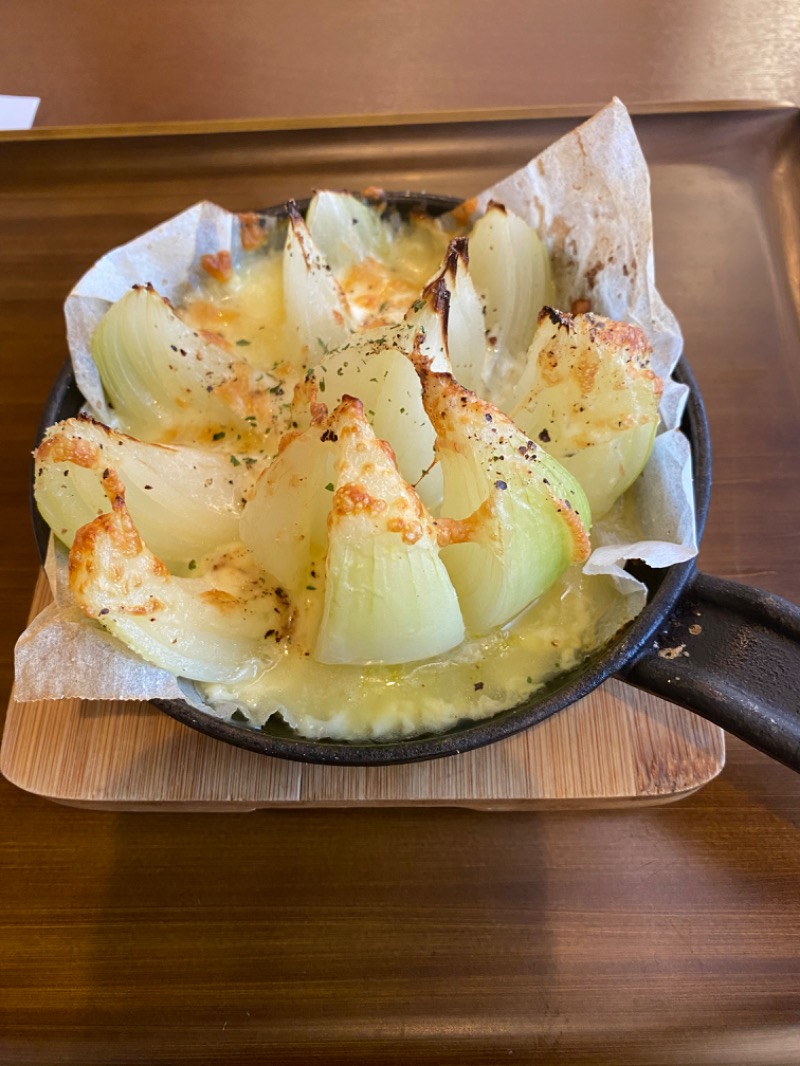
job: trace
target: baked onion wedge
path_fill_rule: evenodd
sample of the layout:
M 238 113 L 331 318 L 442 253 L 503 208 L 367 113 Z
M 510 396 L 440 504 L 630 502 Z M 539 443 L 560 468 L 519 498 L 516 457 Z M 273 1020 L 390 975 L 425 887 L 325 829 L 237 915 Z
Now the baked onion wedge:
M 492 352 L 483 379 L 487 397 L 504 411 L 524 366 L 541 308 L 554 302 L 554 288 L 547 249 L 533 228 L 501 204 L 490 202 L 486 212 L 476 223 L 469 238 L 469 269 L 476 290 L 483 304 L 487 341 Z
M 389 232 L 380 214 L 374 207 L 349 193 L 322 190 L 314 194 L 305 217 L 311 237 L 339 279 L 346 275 L 347 271 L 366 259 L 383 260 L 387 258 L 389 243 Z
M 251 497 L 244 506 L 240 524 L 240 537 L 264 570 L 276 578 L 280 584 L 293 591 L 306 581 L 314 560 L 324 557 L 327 541 L 327 521 L 333 489 L 336 436 L 331 430 L 326 408 L 312 401 L 310 425 L 301 432 L 287 435 L 282 442 L 277 456 L 258 478 Z
M 453 648 L 464 639 L 464 626 L 455 590 L 440 559 L 436 527 L 415 490 L 400 476 L 391 447 L 376 437 L 364 415 L 360 401 L 347 397 L 333 415 L 330 429 L 338 438 L 337 472 L 328 527 L 324 609 L 314 651 L 315 658 L 322 663 L 401 663 L 432 658 Z
M 286 318 L 286 334 L 295 350 L 298 367 L 311 366 L 320 361 L 326 351 L 347 343 L 353 324 L 349 304 L 325 257 L 315 243 L 303 218 L 294 202 L 290 201 L 288 205 L 289 224 L 283 258 L 283 284 Z
M 663 386 L 659 377 L 650 369 L 651 348 L 641 328 L 589 313 L 568 315 L 548 307 L 542 310 L 526 367 L 517 385 L 518 400 L 509 414 L 515 423 L 574 475 L 585 490 L 595 519 L 602 517 L 641 472 L 651 452 L 659 420 L 659 405 Z
M 385 204 L 369 202 L 347 193 L 320 190 L 313 198 L 306 216 L 309 232 L 328 263 L 336 280 L 346 292 L 351 314 L 359 329 L 400 322 L 426 282 L 436 269 L 447 239 L 441 227 L 431 218 L 414 216 L 404 224 L 395 212 L 384 213 Z
M 112 430 L 86 417 L 78 417 L 51 426 L 34 454 L 34 494 L 39 511 L 60 541 L 70 548 L 78 529 L 108 509 L 107 480 L 112 475 L 122 483 L 133 522 L 151 548 L 173 573 L 188 573 L 194 562 L 209 551 L 238 537 L 240 505 L 235 476 L 227 456 L 207 449 L 146 443 Z
M 588 531 L 591 521 L 589 505 L 581 486 L 561 465 L 521 432 L 505 415 L 456 382 L 451 375 L 432 372 L 421 358 L 416 365 L 422 382 L 423 403 L 437 433 L 436 452 L 444 476 L 444 499 L 437 525 L 442 557 L 457 591 L 467 630 L 476 635 L 507 623 L 544 592 L 569 565 L 585 561 L 590 551 Z
M 246 549 L 234 546 L 227 557 L 216 557 L 213 570 L 193 578 L 175 577 L 144 543 L 125 504 L 124 489 L 112 476 L 105 480 L 111 509 L 77 530 L 69 556 L 69 587 L 76 605 L 145 660 L 183 678 L 232 684 L 251 679 L 269 667 L 276 655 L 275 631 L 288 624 L 286 604 L 279 592 L 264 582 L 246 557 Z
M 184 440 L 196 442 L 238 438 L 242 450 L 262 445 L 264 433 L 272 426 L 279 412 L 278 382 L 231 352 L 222 338 L 194 330 L 180 319 L 169 301 L 149 286 L 136 286 L 110 307 L 93 333 L 91 352 L 118 429 L 148 442 Z
M 424 288 L 421 296 L 406 316 L 406 323 L 411 327 L 404 339 L 416 342 L 416 351 L 430 360 L 432 369 L 439 371 L 451 371 L 462 384 L 473 390 L 480 386 L 488 355 L 486 341 L 484 319 L 480 302 L 469 272 L 468 243 L 465 237 L 451 240 L 441 269 Z
M 344 396 L 355 396 L 362 402 L 365 415 L 379 438 L 391 441 L 400 472 L 406 481 L 417 486 L 426 506 L 433 508 L 441 502 L 442 487 L 440 474 L 433 465 L 435 433 L 422 403 L 420 382 L 407 354 L 413 350 L 413 321 L 417 312 L 411 312 L 411 318 L 398 326 L 374 329 L 354 337 L 341 348 L 329 353 L 311 374 L 321 397 L 331 408 L 339 404 Z M 445 351 L 440 351 L 436 366 L 449 367 Z

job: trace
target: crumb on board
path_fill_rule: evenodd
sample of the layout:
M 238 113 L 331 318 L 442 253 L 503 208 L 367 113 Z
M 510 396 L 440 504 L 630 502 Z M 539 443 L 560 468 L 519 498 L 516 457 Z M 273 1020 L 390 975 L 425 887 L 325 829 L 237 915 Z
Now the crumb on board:
M 680 644 L 676 646 L 662 649 L 658 652 L 659 657 L 670 660 L 676 659 L 682 656 L 685 652 L 686 644 Z

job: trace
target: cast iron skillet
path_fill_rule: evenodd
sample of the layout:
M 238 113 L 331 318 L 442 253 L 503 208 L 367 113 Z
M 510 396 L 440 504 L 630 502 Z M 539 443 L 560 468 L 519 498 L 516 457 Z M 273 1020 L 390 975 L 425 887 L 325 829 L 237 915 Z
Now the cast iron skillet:
M 502 739 L 534 725 L 584 696 L 612 675 L 696 712 L 767 754 L 800 772 L 800 608 L 774 595 L 697 572 L 693 560 L 659 571 L 640 565 L 631 568 L 649 589 L 648 603 L 640 615 L 608 645 L 517 706 L 480 721 L 463 720 L 446 732 L 384 742 L 353 742 L 304 739 L 281 720 L 271 720 L 261 729 L 214 718 L 181 701 L 153 701 L 155 705 L 177 720 L 215 738 L 263 754 L 307 762 L 352 765 L 380 765 L 425 760 L 467 751 Z M 681 359 L 674 376 L 691 388 L 682 427 L 692 446 L 698 538 L 703 534 L 711 487 L 711 450 L 708 424 L 699 391 L 687 363 Z M 68 360 L 59 374 L 43 411 L 37 442 L 50 424 L 76 414 L 83 403 Z M 419 210 L 442 214 L 460 202 L 451 198 L 410 193 L 389 195 L 389 203 L 403 212 Z M 33 504 L 34 529 L 41 558 L 46 554 L 49 530 Z M 276 217 L 285 214 L 284 206 L 262 212 Z

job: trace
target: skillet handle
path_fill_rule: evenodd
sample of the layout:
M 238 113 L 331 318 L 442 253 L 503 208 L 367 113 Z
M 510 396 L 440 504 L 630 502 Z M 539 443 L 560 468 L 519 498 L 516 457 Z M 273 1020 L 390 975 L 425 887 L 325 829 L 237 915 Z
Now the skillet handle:
M 625 681 L 698 713 L 771 757 L 800 772 L 800 608 L 780 597 L 733 582 L 696 572 L 666 620 L 633 663 L 619 673 Z

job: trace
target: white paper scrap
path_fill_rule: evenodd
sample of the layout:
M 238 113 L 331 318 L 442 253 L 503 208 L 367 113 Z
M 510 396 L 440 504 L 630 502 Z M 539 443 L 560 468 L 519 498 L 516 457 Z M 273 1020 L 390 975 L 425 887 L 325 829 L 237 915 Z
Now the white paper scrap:
M 37 97 L 0 94 L 0 130 L 27 130 L 32 127 L 41 99 Z

